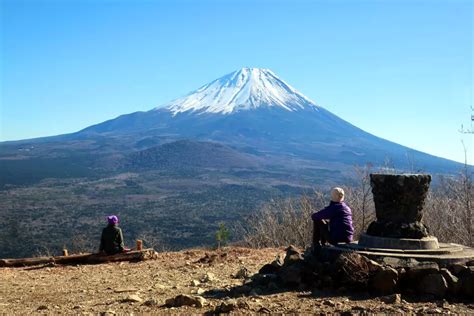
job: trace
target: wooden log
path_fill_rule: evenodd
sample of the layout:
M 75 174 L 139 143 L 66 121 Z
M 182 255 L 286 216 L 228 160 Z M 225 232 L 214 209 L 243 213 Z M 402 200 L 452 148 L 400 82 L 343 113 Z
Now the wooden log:
M 0 267 L 15 267 L 28 266 L 44 264 L 50 263 L 54 261 L 53 257 L 38 257 L 34 258 L 30 258 L 12 259 L 1 259 L 0 262 Z
M 155 258 L 155 251 L 152 249 L 144 249 L 140 251 L 132 251 L 124 253 L 115 254 L 115 255 L 94 254 L 87 258 L 87 263 L 104 263 L 108 262 L 127 261 L 142 261 L 151 259 Z
M 144 249 L 140 251 L 133 251 L 111 255 L 98 253 L 94 254 L 89 253 L 83 254 L 74 254 L 66 256 L 48 257 L 27 258 L 15 259 L 0 259 L 0 267 L 17 267 L 30 266 L 50 263 L 63 264 L 65 265 L 70 264 L 88 264 L 103 263 L 121 261 L 141 261 L 155 258 L 155 253 L 154 249 Z

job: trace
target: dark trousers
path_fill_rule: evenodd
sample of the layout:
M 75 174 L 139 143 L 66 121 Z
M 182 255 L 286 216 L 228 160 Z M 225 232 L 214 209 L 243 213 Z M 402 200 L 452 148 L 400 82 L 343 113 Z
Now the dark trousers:
M 328 222 L 324 220 L 321 220 L 317 221 L 313 221 L 313 245 L 323 245 L 330 241 L 329 226 Z

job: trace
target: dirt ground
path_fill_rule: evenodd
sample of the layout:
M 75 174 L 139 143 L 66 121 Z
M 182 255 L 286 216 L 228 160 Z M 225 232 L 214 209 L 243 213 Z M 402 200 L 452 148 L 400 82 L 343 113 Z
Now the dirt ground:
M 152 314 L 196 314 L 213 313 L 220 304 L 229 298 L 210 295 L 212 290 L 223 293 L 234 287 L 242 285 L 243 279 L 233 277 L 244 267 L 252 273 L 257 272 L 262 265 L 272 261 L 279 253 L 283 254 L 285 249 L 266 249 L 258 250 L 242 248 L 229 248 L 224 250 L 224 254 L 208 250 L 195 250 L 159 253 L 157 259 L 138 263 L 115 263 L 96 265 L 68 266 L 50 266 L 23 268 L 0 268 L 0 314 L 12 314 L 25 315 L 30 313 L 39 314 L 109 315 Z M 276 314 L 315 313 L 413 313 L 474 314 L 474 302 L 457 303 L 442 301 L 421 302 L 402 296 L 402 302 L 397 304 L 387 304 L 365 293 L 344 293 L 315 291 L 305 292 L 276 290 L 274 294 L 262 295 L 256 294 L 237 298 L 237 306 L 231 313 L 245 314 L 266 313 Z M 204 306 L 164 307 L 165 300 L 180 294 L 198 295 L 205 298 Z M 210 255 L 219 254 L 216 260 L 209 262 L 200 259 L 205 258 L 206 253 Z

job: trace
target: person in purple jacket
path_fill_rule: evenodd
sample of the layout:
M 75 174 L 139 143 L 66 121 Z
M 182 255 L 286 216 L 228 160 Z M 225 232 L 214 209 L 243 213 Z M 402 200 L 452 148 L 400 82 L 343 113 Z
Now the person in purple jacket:
M 334 245 L 341 242 L 348 243 L 352 241 L 353 236 L 352 213 L 350 207 L 344 203 L 344 192 L 342 188 L 336 187 L 331 190 L 331 201 L 328 206 L 318 212 L 312 213 L 312 218 L 314 226 L 313 231 L 313 248 L 319 248 L 327 242 Z

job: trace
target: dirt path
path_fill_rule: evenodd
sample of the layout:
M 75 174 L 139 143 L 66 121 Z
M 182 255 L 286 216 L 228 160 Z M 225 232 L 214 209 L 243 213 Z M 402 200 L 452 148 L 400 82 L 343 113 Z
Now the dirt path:
M 225 255 L 211 262 L 206 262 L 217 252 L 200 250 L 160 253 L 157 260 L 137 263 L 117 263 L 83 266 L 63 266 L 36 268 L 0 268 L 0 314 L 88 314 L 95 315 L 99 314 L 174 313 L 186 314 L 212 312 L 227 299 L 206 296 L 206 291 L 217 290 L 222 293 L 233 287 L 242 285 L 243 280 L 233 277 L 243 266 L 252 273 L 257 272 L 262 265 L 271 261 L 280 253 L 284 253 L 284 249 L 269 249 L 257 250 L 241 248 L 231 248 L 226 250 Z M 326 313 L 341 312 L 359 313 L 363 312 L 418 313 L 474 313 L 474 304 L 445 302 L 441 301 L 424 303 L 403 301 L 399 304 L 386 304 L 363 293 L 356 293 L 351 296 L 336 293 L 314 292 L 278 292 L 274 294 L 245 296 L 234 300 L 233 312 L 242 314 L 265 313 Z M 180 294 L 199 295 L 205 297 L 204 307 L 187 306 L 170 308 L 163 306 L 166 299 L 172 298 Z

